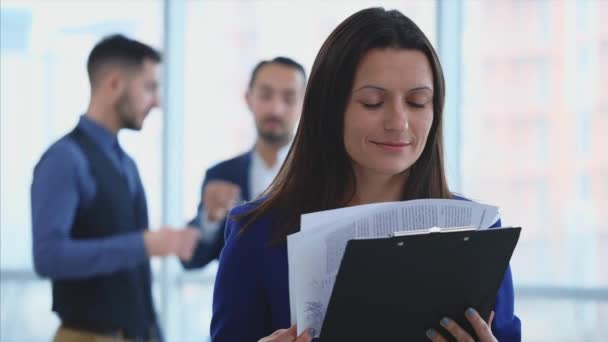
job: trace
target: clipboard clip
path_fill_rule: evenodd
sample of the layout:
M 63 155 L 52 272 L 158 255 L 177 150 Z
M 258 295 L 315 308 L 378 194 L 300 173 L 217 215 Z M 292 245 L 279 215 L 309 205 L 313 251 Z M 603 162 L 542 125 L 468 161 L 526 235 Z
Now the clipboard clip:
M 398 231 L 391 234 L 390 237 L 397 237 L 413 235 L 427 234 L 440 233 L 457 232 L 462 231 L 473 231 L 477 229 L 475 226 L 463 226 L 461 227 L 447 227 L 443 228 L 439 227 L 432 227 L 427 229 L 417 230 Z

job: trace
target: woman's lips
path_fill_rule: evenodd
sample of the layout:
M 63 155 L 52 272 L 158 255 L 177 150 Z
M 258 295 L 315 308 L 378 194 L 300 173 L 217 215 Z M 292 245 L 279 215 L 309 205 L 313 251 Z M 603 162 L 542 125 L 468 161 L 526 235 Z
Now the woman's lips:
M 381 148 L 386 150 L 393 151 L 401 151 L 412 144 L 410 141 L 398 142 L 384 142 L 372 141 L 370 142 Z

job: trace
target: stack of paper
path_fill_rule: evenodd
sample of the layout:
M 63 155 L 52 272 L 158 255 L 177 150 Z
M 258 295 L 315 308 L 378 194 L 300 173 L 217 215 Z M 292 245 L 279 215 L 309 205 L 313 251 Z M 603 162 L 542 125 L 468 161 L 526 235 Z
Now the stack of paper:
M 312 328 L 315 338 L 319 335 L 341 260 L 348 240 L 357 239 L 387 237 L 397 232 L 427 230 L 434 227 L 442 228 L 472 226 L 477 229 L 485 229 L 491 226 L 497 221 L 499 216 L 497 207 L 461 200 L 433 199 L 424 199 L 399 202 L 378 203 L 324 211 L 302 215 L 300 232 L 288 236 L 288 256 L 291 321 L 298 324 L 298 335 L 308 328 Z

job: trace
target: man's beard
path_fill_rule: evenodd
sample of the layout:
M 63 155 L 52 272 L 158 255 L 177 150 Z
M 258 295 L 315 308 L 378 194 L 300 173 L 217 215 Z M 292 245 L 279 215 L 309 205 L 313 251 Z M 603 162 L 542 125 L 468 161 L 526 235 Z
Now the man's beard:
M 270 144 L 274 145 L 287 143 L 291 138 L 291 134 L 288 129 L 285 128 L 285 122 L 275 119 L 266 119 L 260 123 L 257 127 L 258 135 L 262 140 Z M 265 123 L 270 120 L 274 120 L 278 122 L 283 129 L 281 132 L 277 132 L 265 131 L 264 128 Z
M 141 130 L 141 124 L 137 120 L 137 116 L 133 107 L 132 102 L 127 92 L 124 92 L 117 101 L 115 105 L 115 109 L 118 114 L 119 119 L 121 128 L 124 128 L 134 130 Z
M 269 132 L 258 131 L 258 134 L 261 139 L 270 144 L 276 145 L 277 144 L 283 144 L 290 140 L 290 134 L 286 133 L 280 133 L 280 134 Z

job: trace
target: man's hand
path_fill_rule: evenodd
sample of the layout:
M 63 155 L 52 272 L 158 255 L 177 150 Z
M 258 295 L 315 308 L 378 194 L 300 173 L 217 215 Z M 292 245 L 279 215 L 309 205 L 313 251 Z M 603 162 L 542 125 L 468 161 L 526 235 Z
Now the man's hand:
M 194 227 L 187 227 L 181 230 L 181 244 L 177 255 L 180 259 L 184 261 L 188 261 L 191 259 L 195 249 L 198 243 L 200 235 L 199 229 Z
M 216 222 L 225 218 L 231 208 L 235 206 L 240 195 L 240 188 L 232 182 L 215 180 L 207 183 L 204 189 L 203 198 L 203 204 L 207 213 L 207 219 L 212 222 Z
M 164 227 L 157 230 L 144 232 L 144 241 L 147 252 L 149 256 L 160 256 L 175 255 L 179 257 L 183 260 L 188 260 L 191 258 L 200 234 L 197 229 L 189 227 L 184 229 L 175 229 L 167 227 Z

